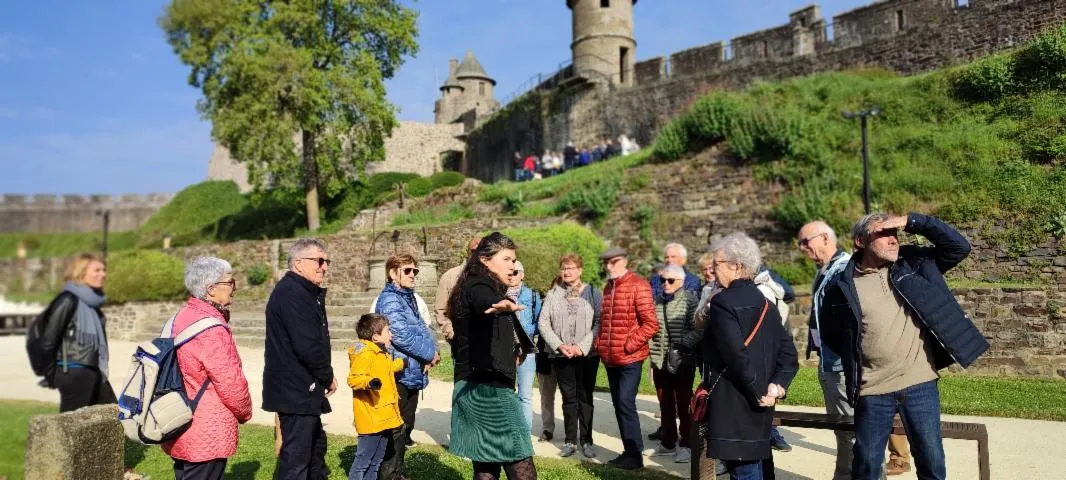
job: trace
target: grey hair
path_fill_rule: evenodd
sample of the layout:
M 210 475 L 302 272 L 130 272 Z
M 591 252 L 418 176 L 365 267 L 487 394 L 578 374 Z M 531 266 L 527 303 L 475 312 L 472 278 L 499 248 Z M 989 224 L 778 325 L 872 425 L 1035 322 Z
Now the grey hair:
M 663 252 L 664 256 L 667 255 L 670 249 L 675 248 L 679 249 L 680 256 L 681 256 L 687 259 L 688 255 L 687 248 L 683 245 L 679 243 L 669 243 L 664 247 Z
M 808 223 L 814 227 L 815 232 L 813 232 L 815 235 L 826 234 L 830 244 L 834 246 L 838 244 L 838 239 L 836 234 L 832 227 L 828 225 L 828 223 L 822 220 L 816 220 Z
M 859 243 L 863 244 L 863 248 L 869 244 L 871 226 L 875 223 L 887 221 L 890 217 L 888 214 L 883 212 L 875 212 L 866 215 L 859 219 L 852 227 L 851 234 L 853 241 L 857 248 Z
M 660 275 L 664 278 L 670 277 L 671 278 L 678 278 L 685 279 L 685 272 L 683 268 L 679 266 L 671 264 L 666 266 L 660 271 Z
M 192 259 L 186 263 L 184 274 L 184 284 L 190 295 L 196 298 L 205 299 L 207 295 L 208 288 L 212 285 L 221 281 L 224 275 L 233 271 L 231 265 L 228 261 L 214 257 L 198 257 Z
M 289 247 L 287 253 L 287 266 L 289 270 L 292 270 L 295 260 L 297 259 L 307 251 L 313 248 L 318 248 L 324 252 L 328 251 L 325 244 L 320 240 L 312 238 L 302 238 L 297 240 L 291 245 Z
M 743 232 L 734 232 L 722 238 L 716 242 L 712 248 L 713 253 L 721 251 L 727 261 L 740 263 L 745 269 L 748 276 L 742 278 L 753 278 L 758 271 L 762 263 L 760 250 L 758 244 L 749 236 Z

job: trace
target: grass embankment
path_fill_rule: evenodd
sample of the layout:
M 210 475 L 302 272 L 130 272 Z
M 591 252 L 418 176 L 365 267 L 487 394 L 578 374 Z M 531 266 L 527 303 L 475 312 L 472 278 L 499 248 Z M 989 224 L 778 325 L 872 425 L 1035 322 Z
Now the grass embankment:
M 0 476 L 15 479 L 22 478 L 26 434 L 31 415 L 56 413 L 58 409 L 57 405 L 37 402 L 0 401 L 0 442 L 6 447 L 0 450 Z M 273 428 L 259 425 L 245 425 L 240 427 L 240 442 L 236 454 L 228 460 L 226 479 L 274 479 L 275 463 Z M 472 468 L 468 460 L 450 454 L 441 447 L 421 445 L 407 451 L 406 464 L 409 478 L 417 479 L 458 480 L 472 478 Z M 552 479 L 608 479 L 625 480 L 642 478 L 659 479 L 676 478 L 666 474 L 650 470 L 635 474 L 598 465 L 567 460 L 535 458 L 539 478 Z M 133 467 L 135 471 L 154 479 L 173 478 L 172 460 L 157 447 L 126 442 L 126 464 Z M 356 437 L 330 434 L 328 438 L 327 466 L 331 471 L 329 479 L 344 480 L 356 453 Z
M 939 383 L 943 414 L 989 416 L 1045 420 L 1066 421 L 1066 406 L 1060 400 L 1066 397 L 1066 382 L 1056 380 L 1013 377 L 997 377 L 957 374 L 945 374 Z M 815 368 L 802 367 L 790 387 L 785 405 L 825 406 Z M 443 381 L 452 381 L 453 364 L 450 357 L 444 355 L 440 365 L 430 371 L 431 378 Z M 656 395 L 646 365 L 637 392 L 647 395 Z M 597 379 L 597 391 L 609 392 L 605 369 L 601 364 Z M 700 381 L 697 372 L 696 385 Z
M 712 144 L 720 144 L 730 153 L 753 164 L 759 181 L 784 185 L 786 192 L 776 203 L 774 211 L 777 221 L 790 232 L 811 219 L 824 218 L 841 232 L 862 214 L 861 194 L 862 176 L 859 121 L 842 117 L 842 112 L 880 106 L 880 114 L 870 119 L 870 156 L 871 198 L 874 209 L 896 212 L 930 211 L 954 223 L 985 223 L 989 239 L 1020 255 L 1052 234 L 1066 237 L 1066 56 L 1066 27 L 1059 27 L 1015 51 L 911 78 L 878 71 L 821 74 L 789 81 L 757 84 L 742 92 L 715 92 L 697 100 L 689 110 L 664 127 L 653 147 L 656 160 L 673 160 Z M 1004 229 L 994 229 L 996 220 Z

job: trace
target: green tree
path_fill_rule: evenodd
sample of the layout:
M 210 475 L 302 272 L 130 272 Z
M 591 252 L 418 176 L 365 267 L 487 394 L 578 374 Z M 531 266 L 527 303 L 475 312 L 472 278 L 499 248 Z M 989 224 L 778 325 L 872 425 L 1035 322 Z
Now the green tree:
M 366 163 L 384 158 L 384 141 L 396 124 L 396 109 L 385 97 L 384 80 L 392 76 L 407 56 L 417 53 L 417 13 L 393 0 L 171 0 L 158 22 L 181 61 L 192 68 L 187 81 L 204 93 L 197 106 L 202 116 L 212 122 L 212 137 L 229 149 L 233 158 L 248 165 L 251 184 L 260 192 L 268 181 L 275 187 L 304 189 L 309 230 L 317 230 L 319 222 L 318 199 L 320 186 L 330 194 L 338 192 L 352 174 L 362 174 Z

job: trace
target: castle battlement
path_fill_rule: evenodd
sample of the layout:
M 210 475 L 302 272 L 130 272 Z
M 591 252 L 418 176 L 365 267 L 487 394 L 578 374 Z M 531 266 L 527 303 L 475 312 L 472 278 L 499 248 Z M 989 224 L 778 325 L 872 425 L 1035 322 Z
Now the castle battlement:
M 136 229 L 171 199 L 173 195 L 164 193 L 114 195 L 102 194 L 85 195 L 71 194 L 35 194 L 31 195 L 7 194 L 0 195 L 0 232 L 93 232 L 102 229 L 102 211 L 109 211 L 109 228 L 113 231 L 127 231 Z

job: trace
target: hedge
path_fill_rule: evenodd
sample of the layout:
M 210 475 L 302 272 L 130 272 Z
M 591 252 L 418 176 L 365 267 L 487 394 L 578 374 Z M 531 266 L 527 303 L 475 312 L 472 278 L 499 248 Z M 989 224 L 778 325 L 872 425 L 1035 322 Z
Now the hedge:
M 105 289 L 107 297 L 111 303 L 122 303 L 134 301 L 158 301 L 182 299 L 185 295 L 184 278 L 184 263 L 179 259 L 158 251 L 150 250 L 129 250 L 110 255 L 108 259 L 108 277 Z
M 574 252 L 582 257 L 584 265 L 582 279 L 594 285 L 601 285 L 603 281 L 599 265 L 598 257 L 605 249 L 604 241 L 589 229 L 575 223 L 569 222 L 542 227 L 505 229 L 500 232 L 515 240 L 518 247 L 517 257 L 522 262 L 526 272 L 526 284 L 542 292 L 547 292 L 553 279 L 558 275 L 558 260 L 565 253 Z

